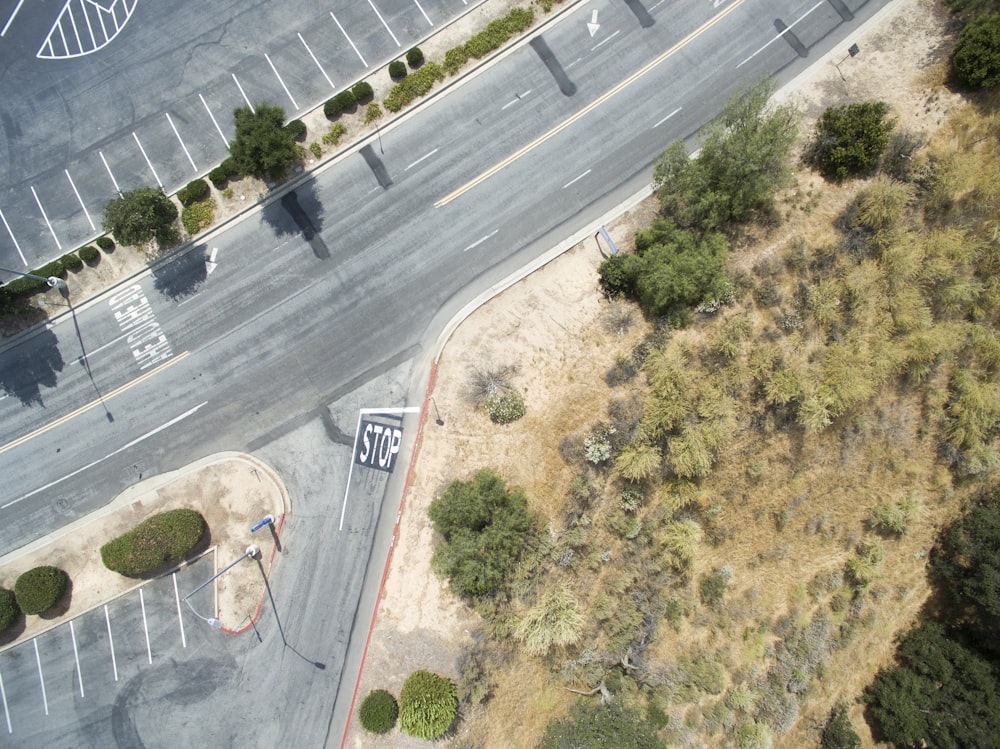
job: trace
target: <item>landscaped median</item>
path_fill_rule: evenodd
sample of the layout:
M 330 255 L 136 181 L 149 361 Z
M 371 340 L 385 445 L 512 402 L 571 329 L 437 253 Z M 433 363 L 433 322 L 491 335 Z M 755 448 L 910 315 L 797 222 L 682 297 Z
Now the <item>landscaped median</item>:
M 207 554 L 214 554 L 217 570 L 243 555 L 251 542 L 261 548 L 264 572 L 269 573 L 274 554 L 273 536 L 267 532 L 251 535 L 250 527 L 269 514 L 275 519 L 277 529 L 288 510 L 287 491 L 273 470 L 257 459 L 238 453 L 226 453 L 208 457 L 175 472 L 147 479 L 125 491 L 104 508 L 0 559 L 0 620 L 5 619 L 13 606 L 13 620 L 0 637 L 0 647 L 27 639 L 141 586 L 145 581 Z M 218 618 L 226 630 L 235 631 L 245 626 L 257 612 L 266 588 L 258 564 L 238 565 L 217 580 Z M 31 615 L 22 614 L 22 591 L 27 589 L 22 577 L 29 571 L 30 598 L 26 599 Z M 66 585 L 53 585 L 63 580 L 49 569 L 64 572 Z

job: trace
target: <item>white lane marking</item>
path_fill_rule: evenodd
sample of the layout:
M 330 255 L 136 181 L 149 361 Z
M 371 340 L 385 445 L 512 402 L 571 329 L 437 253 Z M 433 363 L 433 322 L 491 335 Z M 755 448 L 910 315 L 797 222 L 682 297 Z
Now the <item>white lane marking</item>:
M 295 108 L 296 112 L 300 108 L 281 77 L 272 61 L 266 52 L 264 56 L 283 89 Z
M 218 267 L 218 262 L 217 264 L 216 259 L 218 252 L 218 247 L 213 247 L 210 252 L 208 259 L 206 261 L 206 271 L 207 275 L 211 275 L 214 270 Z
M 18 242 L 11 229 L 1 209 L 0 212 L 0 219 L 3 223 L 22 261 L 27 268 L 28 265 L 26 259 L 22 252 Z
M 2 699 L 8 732 L 10 734 L 12 734 L 12 728 L 9 711 L 7 703 L 5 690 L 2 678 L 2 674 L 0 674 L 0 699 Z
M 49 714 L 46 691 L 40 658 L 40 655 L 37 643 L 37 637 L 32 640 L 36 657 L 36 661 L 39 675 L 41 690 L 45 715 Z
M 85 360 L 89 360 L 96 354 L 103 350 L 108 348 L 126 338 L 128 334 L 124 332 L 123 334 L 109 342 L 97 348 L 92 350 L 85 355 L 82 355 L 70 361 L 69 364 L 83 364 Z
M 602 46 L 613 39 L 620 33 L 620 30 L 616 30 L 616 31 L 609 35 L 607 37 L 591 48 L 591 51 L 595 51 Z
M 67 168 L 63 170 L 79 203 L 93 231 L 96 231 L 96 227 L 84 203 L 70 174 Z
M 336 88 L 324 69 L 300 33 L 296 33 L 311 58 L 317 66 L 331 88 L 335 90 Z
M 486 241 L 491 238 L 498 233 L 498 229 L 495 229 L 494 231 L 476 241 L 467 247 L 463 249 L 463 252 L 466 252 L 478 246 Z
M 223 142 L 228 147 L 229 144 L 224 135 L 220 127 L 207 103 L 201 93 L 198 93 L 199 97 Z
M 246 94 L 242 86 L 236 76 L 234 72 L 231 75 L 246 103 L 252 113 L 255 113 L 255 109 Z
M 112 182 L 117 193 L 121 193 L 121 189 L 111 170 L 105 157 L 102 151 L 99 151 L 99 155 Z
M 198 173 L 198 169 L 193 159 L 181 137 L 169 114 L 165 112 L 164 114 L 184 152 L 196 175 Z
M 682 107 L 677 107 L 677 108 L 658 121 L 652 127 L 655 128 L 662 124 L 668 120 L 680 111 L 681 111 Z
M 419 0 L 414 0 L 416 5 L 430 26 L 435 26 L 431 20 L 420 4 Z
M 22 6 L 25 0 L 19 0 L 13 11 L 10 16 L 6 23 L 0 32 L 0 37 L 4 36 L 13 22 L 15 18 Z
M 367 1 L 379 19 L 398 47 L 401 47 L 401 44 L 384 19 L 372 0 Z
M 437 147 L 431 151 L 405 167 L 404 171 L 408 170 L 413 167 L 430 157 L 437 153 L 439 149 Z
M 773 43 L 781 38 L 796 25 L 803 20 L 815 10 L 826 3 L 826 0 L 820 0 L 795 21 L 737 65 L 736 68 L 738 69 L 758 55 Z
M 177 583 L 176 572 L 172 573 L 175 596 L 182 643 L 182 647 L 186 649 L 186 641 L 183 623 L 183 620 Z
M 330 11 L 330 15 L 348 42 L 360 59 L 363 65 L 367 68 L 368 64 L 343 27 L 332 11 Z
M 579 180 L 582 179 L 591 173 L 592 169 L 589 169 L 584 172 L 568 182 L 563 186 L 563 190 L 567 188 Z
M 58 238 L 55 233 L 53 228 L 41 203 L 34 186 L 30 186 L 30 190 L 34 197 L 35 201 L 48 228 L 59 250 L 62 251 L 62 246 Z
M 504 105 L 501 109 L 504 110 L 522 100 L 530 94 L 532 90 L 529 89 L 524 92 L 520 94 L 515 94 L 515 99 L 511 101 Z
M 666 2 L 668 0 L 660 0 L 652 6 L 650 6 L 649 10 L 650 12 Z M 713 0 L 714 7 L 718 7 L 719 0 Z
M 137 134 L 133 131 L 132 133 L 133 137 L 139 148 L 143 156 L 159 187 L 163 188 L 163 184 L 138 138 Z
M 140 587 L 139 594 L 143 624 L 147 650 L 147 658 L 150 665 L 152 664 L 150 639 L 149 636 L 146 611 L 144 601 L 143 591 Z
M 567 69 L 567 70 L 571 68 L 577 64 L 577 63 L 581 62 L 582 58 L 578 58 L 573 61 L 564 67 Z
M 116 682 L 119 680 L 117 668 L 116 657 L 114 647 L 113 636 L 111 628 L 109 611 L 107 605 L 104 605 L 104 611 L 105 611 L 110 650 L 113 668 L 114 679 Z
M 74 655 L 81 699 L 85 697 L 84 688 L 82 681 L 82 672 L 80 664 L 78 647 L 76 638 L 74 625 L 72 620 L 69 622 Z
M 111 458 L 140 443 L 192 415 L 207 404 L 207 400 L 162 425 L 139 437 L 105 456 L 90 463 L 70 473 L 1 506 L 0 510 L 8 508 L 20 502 L 52 487 L 85 471 Z

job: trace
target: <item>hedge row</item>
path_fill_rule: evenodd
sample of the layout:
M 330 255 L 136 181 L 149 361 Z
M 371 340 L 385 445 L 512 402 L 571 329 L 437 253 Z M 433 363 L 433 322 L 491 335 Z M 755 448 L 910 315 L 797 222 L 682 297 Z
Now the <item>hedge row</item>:
M 103 545 L 100 550 L 102 561 L 107 568 L 125 575 L 142 575 L 171 564 L 179 563 L 199 543 L 206 531 L 206 522 L 199 512 L 188 509 L 179 509 L 153 515 L 130 531 Z
M 361 102 L 365 102 L 371 99 L 374 93 L 372 86 L 365 81 L 360 81 L 350 88 L 339 93 L 324 104 L 324 115 L 331 119 L 337 117 L 340 113 L 351 109 Z
M 219 166 L 211 170 L 208 175 L 208 179 L 218 188 L 223 188 L 230 179 L 235 179 L 241 176 L 239 168 L 232 157 L 227 157 Z
M 491 22 L 481 31 L 470 38 L 463 46 L 468 56 L 479 59 L 500 47 L 512 38 L 529 28 L 534 21 L 534 11 L 529 8 L 514 7 L 506 16 Z
M 426 95 L 437 82 L 445 78 L 444 72 L 440 65 L 430 62 L 403 79 L 392 88 L 383 103 L 386 109 L 392 112 L 397 112 L 416 98 Z

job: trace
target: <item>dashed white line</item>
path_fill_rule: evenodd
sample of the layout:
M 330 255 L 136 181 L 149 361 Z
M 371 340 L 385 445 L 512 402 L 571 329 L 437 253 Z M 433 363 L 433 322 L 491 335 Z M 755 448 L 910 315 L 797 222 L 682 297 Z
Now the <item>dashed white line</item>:
M 198 173 L 198 169 L 180 135 L 169 114 L 165 112 L 164 114 L 184 152 L 196 175 Z
M 37 643 L 37 638 L 35 638 L 31 641 L 33 642 L 39 676 L 45 716 L 49 714 L 46 691 L 40 658 L 40 655 Z
M 19 0 L 8 20 L 0 32 L 0 37 L 4 36 L 13 22 L 15 18 L 22 6 L 25 0 Z
M 620 30 L 617 30 L 611 34 L 596 45 L 590 49 L 595 52 L 597 49 L 613 39 L 620 33 Z
M 152 664 L 150 639 L 149 636 L 146 612 L 144 601 L 143 591 L 140 587 L 139 594 L 143 624 L 146 642 L 148 663 Z
M 8 733 L 12 735 L 12 728 L 9 711 L 6 699 L 5 689 L 3 684 L 2 675 L 0 673 L 0 699 L 2 699 L 4 710 Z
M 242 86 L 236 76 L 234 72 L 231 75 L 246 103 L 252 113 L 255 113 L 255 109 L 246 94 Z
M 84 688 L 82 681 L 82 671 L 80 665 L 79 655 L 77 641 L 75 635 L 75 630 L 72 619 L 69 623 L 74 654 L 75 662 L 78 680 L 81 699 L 85 697 Z
M 319 69 L 321 73 L 332 89 L 336 89 L 332 81 L 327 74 L 325 70 L 319 62 L 306 42 L 300 33 L 296 34 L 304 46 L 307 52 Z
M 68 362 L 70 365 L 75 364 L 82 364 L 85 359 L 88 360 L 92 359 L 94 355 L 105 349 L 106 349 L 126 338 L 130 334 L 124 333 L 110 342 L 90 351 L 84 356 L 82 355 Z
M 585 177 L 591 173 L 592 169 L 589 169 L 584 172 L 568 182 L 563 186 L 563 190 L 567 188 L 579 180 Z
M 3 223 L 23 263 L 28 266 L 27 261 L 6 219 L 3 214 L 2 210 L 0 210 L 0 219 Z
M 515 99 L 502 106 L 500 110 L 505 110 L 509 107 L 514 105 L 522 100 L 530 94 L 532 90 L 530 88 L 524 92 L 520 94 L 515 94 Z
M 112 632 L 111 628 L 109 611 L 107 605 L 104 605 L 104 611 L 105 611 L 110 651 L 112 661 L 114 678 L 116 682 L 119 680 Z
M 53 228 L 39 199 L 34 186 L 30 186 L 30 189 L 34 197 L 35 201 L 48 228 L 59 250 L 62 251 L 62 246 L 58 238 L 55 233 Z
M 420 4 L 419 0 L 413 0 L 429 25 L 433 27 L 434 25 L 433 23 L 424 10 Z
M 391 37 L 398 47 L 401 47 L 401 44 L 390 28 L 372 0 L 367 1 Z
M 184 630 L 182 614 L 178 589 L 176 576 L 176 572 L 172 574 L 179 623 L 182 643 L 182 647 L 186 649 L 186 640 Z
M 139 148 L 143 156 L 159 187 L 163 188 L 163 184 L 144 149 L 135 132 L 132 132 L 133 137 Z
M 96 231 L 96 227 L 86 207 L 67 168 L 63 170 L 79 203 L 93 231 Z
M 356 46 L 348 35 L 343 27 L 332 11 L 330 11 L 330 15 L 348 42 L 360 59 L 363 65 L 367 68 L 368 64 Z
M 436 148 L 431 151 L 418 159 L 407 166 L 404 170 L 408 170 L 413 167 L 430 157 L 437 153 L 439 149 Z
M 791 24 L 770 40 L 738 64 L 736 67 L 738 69 L 755 57 L 776 41 L 780 39 L 796 25 L 818 8 L 826 3 L 826 0 L 820 0 Z
M 668 120 L 680 111 L 681 111 L 682 107 L 678 107 L 658 121 L 653 125 L 654 129 Z
M 486 241 L 491 238 L 498 233 L 498 229 L 496 229 L 489 234 L 481 238 L 467 247 L 463 249 L 463 252 L 466 252 L 478 246 Z
M 218 123 L 203 96 L 199 92 L 199 97 L 223 142 L 228 147 L 229 144 Z
M 112 172 L 104 155 L 103 152 L 99 151 L 99 155 L 114 186 L 116 192 L 120 193 L 121 191 L 120 187 Z
M 281 77 L 272 61 L 266 52 L 264 56 L 283 89 L 297 111 L 299 107 L 290 92 L 287 86 Z

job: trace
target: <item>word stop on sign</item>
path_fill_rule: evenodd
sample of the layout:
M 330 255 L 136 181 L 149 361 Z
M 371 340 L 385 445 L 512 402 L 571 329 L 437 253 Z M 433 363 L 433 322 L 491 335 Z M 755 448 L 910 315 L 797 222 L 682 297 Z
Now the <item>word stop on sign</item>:
M 355 459 L 356 464 L 387 472 L 392 472 L 402 439 L 402 430 L 397 427 L 366 421 L 362 421 Z

